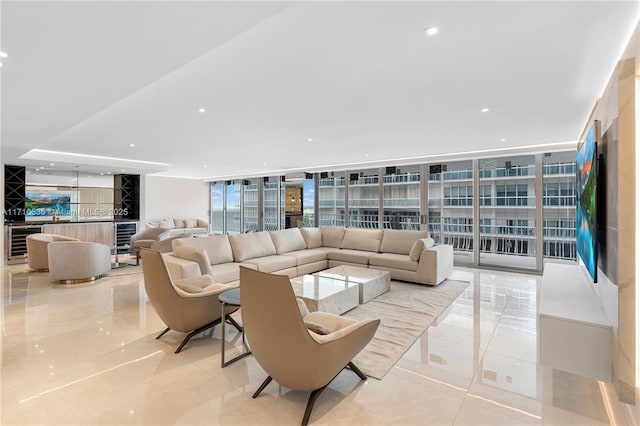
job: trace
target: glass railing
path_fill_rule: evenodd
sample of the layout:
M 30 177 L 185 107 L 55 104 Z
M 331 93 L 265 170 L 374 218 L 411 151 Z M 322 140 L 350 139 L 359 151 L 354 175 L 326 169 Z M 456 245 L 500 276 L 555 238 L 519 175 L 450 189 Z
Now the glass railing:
M 384 175 L 383 181 L 385 184 L 390 183 L 401 183 L 416 182 L 420 182 L 420 173 L 405 173 L 407 174 L 389 175 Z
M 543 176 L 552 175 L 576 175 L 576 165 L 574 161 L 570 163 L 565 163 L 543 164 Z
M 420 200 L 418 199 L 406 198 L 408 199 L 386 199 L 386 197 L 383 201 L 384 208 L 401 207 L 411 207 L 420 208 Z
M 349 206 L 350 208 L 355 207 L 371 207 L 378 208 L 379 204 L 379 200 L 380 199 L 377 198 L 373 199 L 349 199 Z

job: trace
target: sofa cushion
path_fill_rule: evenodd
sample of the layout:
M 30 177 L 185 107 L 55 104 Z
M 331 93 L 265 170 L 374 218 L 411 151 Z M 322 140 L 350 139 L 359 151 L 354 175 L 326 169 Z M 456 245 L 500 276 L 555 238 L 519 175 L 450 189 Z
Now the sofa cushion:
M 228 235 L 214 235 L 210 236 L 197 238 L 183 238 L 172 240 L 172 246 L 175 252 L 176 248 L 181 246 L 197 248 L 201 248 L 205 250 L 212 265 L 224 263 L 233 262 L 233 254 Z
M 431 238 L 425 238 L 416 240 L 411 249 L 409 256 L 413 261 L 419 261 L 420 257 L 423 250 L 432 247 L 434 244 L 434 240 Z
M 227 283 L 239 280 L 239 264 L 231 262 L 232 263 L 224 263 L 211 266 L 211 271 L 210 273 L 214 280 L 217 282 Z
M 272 256 L 267 256 L 246 260 L 242 263 L 246 263 L 255 265 L 259 271 L 265 272 L 269 273 L 279 271 L 289 268 L 293 268 L 297 266 L 297 262 L 296 258 L 290 256 L 284 255 L 270 255 Z
M 237 262 L 241 262 L 250 259 L 259 258 L 276 254 L 276 249 L 268 232 L 264 231 L 260 232 L 241 234 L 233 234 L 228 237 L 232 248 L 234 260 Z
M 185 223 L 184 219 L 175 219 L 174 217 L 174 223 L 176 228 L 185 228 Z
M 197 220 L 195 219 L 186 219 L 184 220 L 185 228 L 196 228 L 198 227 Z
M 202 248 L 189 247 L 185 246 L 179 246 L 174 248 L 173 253 L 174 256 L 180 258 L 193 261 L 199 264 L 201 275 L 210 274 L 211 270 L 211 266 L 209 258 L 206 251 Z
M 307 228 L 300 228 L 300 231 L 305 241 L 307 249 L 311 249 L 315 248 L 322 247 L 323 243 L 322 238 L 322 232 L 320 228 L 316 227 L 309 227 Z
M 360 250 L 372 252 L 378 252 L 380 248 L 383 232 L 382 230 L 374 230 L 351 228 L 347 228 L 344 235 L 341 246 L 342 249 L 347 249 Z
M 171 229 L 175 228 L 175 221 L 174 223 L 173 219 L 164 219 L 160 221 L 159 222 L 159 227 L 165 229 Z
M 382 241 L 380 249 L 380 252 L 385 253 L 391 253 L 409 255 L 414 243 L 416 240 L 428 237 L 428 231 L 414 231 L 385 229 L 383 233 Z
M 377 266 L 389 268 L 413 271 L 416 271 L 418 266 L 418 262 L 412 260 L 408 255 L 389 253 L 381 253 L 372 255 L 369 259 L 369 264 L 372 266 Z
M 367 265 L 370 257 L 376 253 L 358 250 L 344 249 L 340 250 L 330 251 L 328 254 L 328 258 L 331 260 L 346 262 L 350 263 Z
M 299 229 L 297 228 L 292 228 L 270 232 L 271 239 L 276 250 L 276 255 L 298 250 L 303 250 L 307 247 L 305 241 Z
M 289 252 L 286 253 L 286 256 L 294 257 L 297 261 L 297 265 L 303 265 L 327 259 L 327 253 L 324 249 L 321 248 L 317 249 L 308 249 Z
M 322 245 L 325 247 L 329 247 L 340 248 L 341 246 L 345 231 L 345 227 L 331 226 L 321 227 L 322 239 Z

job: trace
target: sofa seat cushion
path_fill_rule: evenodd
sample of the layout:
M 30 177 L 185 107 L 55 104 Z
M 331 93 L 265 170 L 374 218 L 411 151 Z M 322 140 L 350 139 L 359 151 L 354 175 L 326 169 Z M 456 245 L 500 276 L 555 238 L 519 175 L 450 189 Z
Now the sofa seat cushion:
M 252 259 L 244 260 L 242 263 L 252 264 L 256 266 L 259 271 L 270 273 L 283 270 L 289 268 L 294 268 L 297 266 L 297 262 L 296 258 L 291 256 L 285 255 L 272 255 Z
M 324 249 L 319 248 L 315 249 L 308 249 L 289 252 L 285 255 L 293 257 L 297 260 L 297 265 L 303 265 L 327 259 L 327 253 Z
M 361 264 L 367 265 L 369 261 L 369 257 L 376 253 L 366 251 L 345 249 L 340 249 L 342 250 L 330 251 L 328 254 L 328 259 L 330 260 L 341 261 L 350 263 Z
M 379 252 L 381 242 L 383 234 L 383 230 L 375 230 L 351 228 L 346 228 L 341 245 L 341 249 L 349 249 L 373 252 Z
M 276 249 L 268 232 L 263 231 L 259 232 L 242 234 L 233 234 L 229 236 L 229 241 L 231 245 L 233 253 L 234 261 L 238 262 L 242 262 L 249 259 L 254 259 L 269 256 L 276 255 Z
M 271 239 L 276 250 L 276 254 L 282 254 L 294 251 L 306 249 L 306 245 L 305 241 L 299 229 L 297 228 L 291 228 L 282 230 L 270 232 Z
M 136 240 L 132 242 L 131 246 L 134 248 L 150 248 L 153 243 L 157 241 L 158 240 L 152 239 L 139 239 L 141 240 Z
M 385 229 L 383 233 L 382 241 L 380 249 L 380 252 L 385 253 L 391 253 L 409 255 L 412 247 L 416 240 L 426 238 L 428 237 L 428 231 L 417 231 Z
M 416 271 L 418 266 L 418 262 L 413 260 L 407 255 L 398 254 L 390 253 L 381 253 L 372 255 L 369 259 L 369 264 L 372 266 L 377 266 L 389 268 L 407 270 L 412 271 Z
M 186 238 L 176 239 L 172 241 L 173 250 L 175 251 L 180 247 L 187 247 L 204 249 L 208 256 L 211 265 L 233 262 L 233 255 L 228 235 L 214 235 L 200 238 Z
M 240 264 L 236 263 L 223 263 L 211 266 L 211 270 L 210 274 L 213 278 L 215 282 L 228 283 L 234 281 L 239 280 L 239 268 Z

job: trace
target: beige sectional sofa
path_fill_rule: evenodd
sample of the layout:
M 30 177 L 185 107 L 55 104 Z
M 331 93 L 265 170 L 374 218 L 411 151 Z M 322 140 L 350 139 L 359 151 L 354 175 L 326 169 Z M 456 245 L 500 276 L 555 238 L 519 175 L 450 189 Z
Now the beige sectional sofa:
M 145 228 L 130 237 L 130 246 L 133 248 L 149 248 L 163 252 L 171 252 L 171 245 L 170 241 L 176 238 L 190 236 L 197 234 L 207 234 L 209 226 L 207 221 L 199 219 L 165 219 L 147 222 Z
M 376 230 L 336 227 L 294 228 L 276 231 L 226 235 L 218 235 L 196 238 L 179 238 L 172 241 L 173 253 L 164 254 L 170 274 L 174 280 L 207 274 L 211 274 L 216 282 L 238 285 L 240 265 L 265 272 L 283 274 L 294 277 L 341 265 L 349 265 L 390 271 L 392 279 L 402 280 L 431 285 L 438 285 L 451 274 L 453 269 L 453 246 L 443 245 L 434 246 L 426 231 Z

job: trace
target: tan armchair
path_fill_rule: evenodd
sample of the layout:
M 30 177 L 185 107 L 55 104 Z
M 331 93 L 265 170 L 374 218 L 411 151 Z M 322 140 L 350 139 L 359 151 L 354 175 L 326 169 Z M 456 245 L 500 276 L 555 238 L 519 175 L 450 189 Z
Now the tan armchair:
M 31 269 L 38 271 L 48 271 L 49 269 L 48 251 L 47 247 L 49 243 L 57 241 L 78 241 L 76 238 L 53 234 L 35 233 L 27 236 L 26 241 L 28 265 Z
M 233 287 L 223 284 L 215 283 L 211 276 L 206 275 L 184 279 L 173 282 L 169 274 L 163 257 L 160 252 L 143 248 L 141 254 L 143 262 L 143 272 L 145 289 L 150 301 L 158 315 L 168 327 L 155 338 L 158 339 L 170 330 L 188 333 L 174 353 L 179 353 L 189 340 L 194 336 L 213 327 L 221 322 L 221 305 L 218 299 L 220 293 Z M 239 308 L 230 306 L 224 313 L 230 314 Z M 242 331 L 235 321 L 229 321 L 237 328 Z
M 299 391 L 312 391 L 301 424 L 307 425 L 314 403 L 319 395 L 344 368 L 349 368 L 363 380 L 367 378 L 351 361 L 371 340 L 379 324 L 380 320 L 366 320 L 358 321 L 322 312 L 301 313 L 288 277 L 284 275 L 275 275 L 240 267 L 240 290 L 243 324 L 252 352 L 258 362 L 267 373 L 268 377 L 253 395 L 255 399 L 273 378 L 282 386 Z
M 51 280 L 69 284 L 74 283 L 78 283 L 96 280 L 111 270 L 111 249 L 106 245 L 94 242 L 72 241 L 54 241 L 47 245 L 49 264 L 49 275 Z

